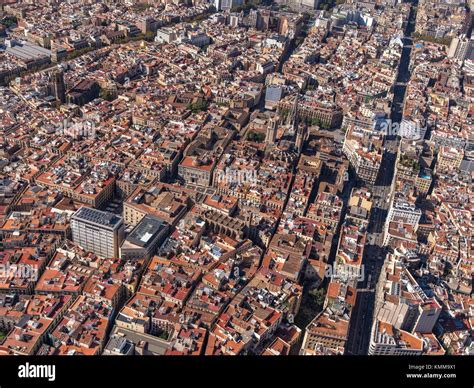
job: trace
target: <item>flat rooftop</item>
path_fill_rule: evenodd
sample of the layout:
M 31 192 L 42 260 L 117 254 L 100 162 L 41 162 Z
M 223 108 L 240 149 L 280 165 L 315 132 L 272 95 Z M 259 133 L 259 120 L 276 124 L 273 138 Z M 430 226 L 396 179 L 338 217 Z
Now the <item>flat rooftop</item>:
M 16 43 L 14 46 L 6 48 L 6 52 L 16 57 L 21 60 L 27 60 L 25 61 L 36 59 L 40 57 L 51 57 L 51 51 L 42 47 L 32 44 L 28 42 L 24 42 L 20 43 Z
M 94 224 L 111 228 L 115 228 L 117 226 L 122 223 L 122 218 L 113 213 L 102 211 L 95 209 L 87 207 L 81 207 L 71 218 L 76 219 L 82 221 L 86 221 Z
M 166 222 L 154 216 L 146 215 L 136 226 L 127 237 L 125 240 L 135 245 L 142 247 L 147 247 L 155 239 L 157 235 L 161 233 L 167 226 Z
M 115 327 L 112 335 L 116 335 L 122 338 L 126 339 L 135 344 L 135 346 L 141 343 L 146 348 L 147 354 L 164 355 L 166 351 L 169 347 L 170 343 L 158 337 L 153 336 L 149 334 L 144 334 L 136 332 L 119 327 Z M 117 344 L 117 343 L 113 336 L 111 336 L 112 340 L 107 344 L 106 349 L 113 349 Z

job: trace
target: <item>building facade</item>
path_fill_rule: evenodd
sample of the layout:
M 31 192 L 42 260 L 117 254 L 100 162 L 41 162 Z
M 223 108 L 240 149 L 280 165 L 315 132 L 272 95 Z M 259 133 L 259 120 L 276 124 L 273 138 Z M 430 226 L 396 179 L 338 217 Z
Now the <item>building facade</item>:
M 101 211 L 92 208 L 82 207 L 71 217 L 71 222 L 72 238 L 74 242 L 86 250 L 92 252 L 101 257 L 110 258 L 119 257 L 119 248 L 123 238 L 124 226 L 122 218 L 112 213 Z

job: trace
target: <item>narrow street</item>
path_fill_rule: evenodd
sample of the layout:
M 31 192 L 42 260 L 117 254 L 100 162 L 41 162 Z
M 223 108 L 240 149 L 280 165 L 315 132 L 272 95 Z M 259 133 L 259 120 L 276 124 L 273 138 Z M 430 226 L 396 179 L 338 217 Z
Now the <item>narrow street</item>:
M 385 149 L 380 170 L 372 192 L 374 204 L 368 228 L 367 244 L 365 248 L 363 262 L 365 269 L 365 276 L 358 286 L 359 290 L 357 300 L 352 312 L 349 333 L 349 337 L 346 349 L 346 354 L 362 355 L 367 354 L 369 345 L 374 313 L 375 299 L 375 288 L 386 256 L 386 252 L 383 246 L 383 230 L 392 193 L 392 186 L 399 143 L 399 137 L 393 134 L 385 136 L 384 143 Z M 412 45 L 411 35 L 414 30 L 416 18 L 416 0 L 412 4 L 403 44 L 402 54 L 399 65 L 397 81 L 394 87 L 394 95 L 390 118 L 395 123 L 400 123 L 402 119 L 403 107 L 407 83 L 410 77 L 409 67 Z

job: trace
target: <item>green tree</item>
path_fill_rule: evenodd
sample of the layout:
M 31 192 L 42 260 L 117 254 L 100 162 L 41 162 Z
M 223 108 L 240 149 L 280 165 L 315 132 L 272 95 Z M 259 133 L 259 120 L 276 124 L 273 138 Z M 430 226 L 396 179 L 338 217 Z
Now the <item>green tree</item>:
M 330 129 L 332 127 L 327 123 L 322 123 L 321 127 L 326 130 Z
M 433 43 L 440 44 L 447 46 L 449 46 L 451 42 L 452 38 L 450 37 L 437 38 L 426 34 L 418 33 L 420 32 L 416 32 L 412 34 L 415 41 L 425 41 Z
M 153 6 L 151 4 L 143 3 L 137 3 L 132 6 L 136 11 L 144 11 Z
M 309 120 L 309 125 L 314 126 L 321 126 L 321 121 L 317 118 L 313 118 Z
M 3 331 L 0 330 L 0 344 L 6 336 L 7 333 Z
M 326 290 L 323 288 L 317 288 L 310 291 L 309 292 L 310 295 L 314 297 L 314 301 L 317 305 L 322 306 L 324 303 L 326 295 Z
M 103 100 L 111 101 L 115 99 L 114 93 L 109 90 L 105 89 L 101 89 L 100 94 L 100 98 L 105 99 Z
M 250 131 L 247 136 L 247 140 L 261 143 L 265 138 L 265 134 L 261 133 L 256 133 L 258 132 Z
M 199 100 L 196 102 L 192 103 L 188 105 L 188 108 L 194 113 L 198 113 L 198 112 L 206 110 L 208 106 L 208 102 L 205 100 Z
M 12 26 L 17 24 L 17 18 L 14 16 L 6 16 L 0 23 L 1 24 L 2 24 L 7 28 L 11 27 Z

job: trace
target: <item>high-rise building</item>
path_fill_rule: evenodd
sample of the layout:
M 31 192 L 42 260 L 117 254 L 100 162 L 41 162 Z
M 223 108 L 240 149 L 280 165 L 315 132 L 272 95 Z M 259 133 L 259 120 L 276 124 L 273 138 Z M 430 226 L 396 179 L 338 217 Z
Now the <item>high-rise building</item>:
M 124 230 L 123 219 L 115 214 L 86 207 L 82 207 L 74 213 L 71 219 L 72 240 L 77 244 L 86 250 L 92 252 L 101 257 L 110 258 L 119 257 L 119 248 L 123 238 Z
M 258 11 L 259 10 L 250 10 L 250 11 L 247 17 L 247 23 L 248 27 L 257 28 L 258 28 L 259 24 L 260 15 Z
M 466 59 L 470 58 L 472 51 L 474 48 L 474 40 L 465 36 L 466 35 L 461 35 L 461 36 L 453 38 L 450 45 L 448 53 L 448 58 L 454 58 L 460 61 L 464 61 Z
M 417 307 L 416 319 L 411 327 L 412 332 L 427 333 L 431 333 L 441 313 L 442 307 L 436 299 L 431 298 L 420 304 Z
M 376 296 L 375 319 L 390 325 L 395 329 L 402 330 L 414 334 L 418 333 L 425 334 L 430 334 L 435 326 L 443 308 L 435 297 L 429 296 L 425 293 L 408 267 L 407 260 L 419 257 L 412 251 L 407 251 L 404 254 L 397 250 L 396 253 L 388 255 L 379 278 L 379 283 L 377 287 Z
M 215 0 L 214 4 L 217 11 L 221 11 L 221 10 L 225 11 L 229 11 L 233 8 L 234 8 L 243 4 L 245 2 L 242 0 Z

